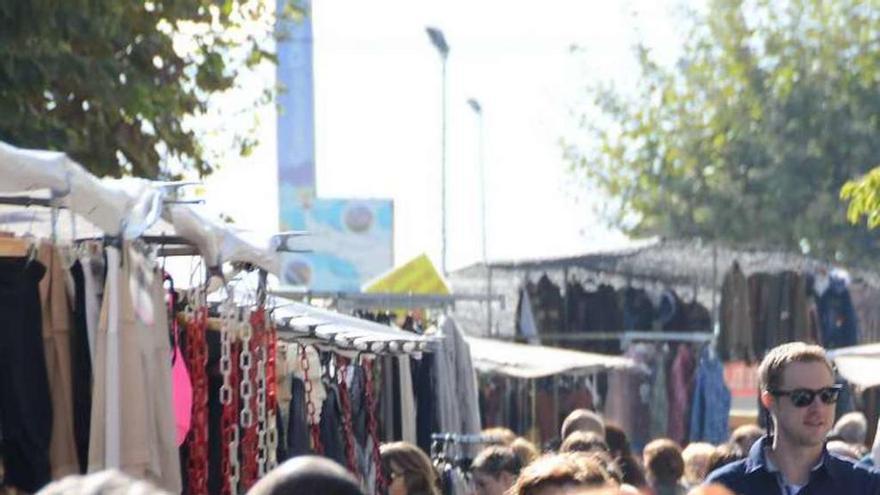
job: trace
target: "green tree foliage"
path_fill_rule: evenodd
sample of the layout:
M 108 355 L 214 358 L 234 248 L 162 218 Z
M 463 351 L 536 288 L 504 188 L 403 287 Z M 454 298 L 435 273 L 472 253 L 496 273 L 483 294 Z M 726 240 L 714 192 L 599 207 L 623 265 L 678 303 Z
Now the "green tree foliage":
M 880 2 L 857 0 L 710 0 L 704 14 L 691 14 L 692 30 L 678 63 L 672 68 L 658 65 L 644 46 L 636 49 L 640 69 L 637 91 L 631 96 L 607 87 L 590 89 L 593 114 L 585 110 L 581 117 L 589 140 L 581 145 L 566 143 L 565 151 L 572 168 L 616 200 L 610 219 L 631 233 L 694 237 L 809 251 L 815 255 L 853 261 L 869 258 L 878 250 L 878 234 L 849 225 L 839 193 L 847 179 L 862 175 L 880 160 Z
M 197 133 L 190 124 L 192 117 L 205 114 L 211 96 L 234 88 L 240 71 L 252 68 L 273 56 L 264 46 L 272 33 L 275 1 L 239 0 L 0 0 L 0 139 L 22 147 L 63 150 L 98 175 L 133 175 L 154 178 L 172 175 L 164 164 L 171 162 L 205 176 L 213 170 Z M 239 152 L 245 152 L 253 143 L 247 132 L 236 136 Z

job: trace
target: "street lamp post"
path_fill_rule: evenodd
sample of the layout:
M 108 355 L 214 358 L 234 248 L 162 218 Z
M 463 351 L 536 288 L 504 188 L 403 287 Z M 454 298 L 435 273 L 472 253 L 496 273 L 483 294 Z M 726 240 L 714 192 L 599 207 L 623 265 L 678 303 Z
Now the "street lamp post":
M 447 108 L 446 102 L 447 96 L 447 88 L 446 65 L 449 51 L 449 47 L 441 30 L 434 27 L 426 27 L 427 33 L 431 42 L 441 56 L 442 66 L 442 107 L 441 152 L 441 270 L 445 277 L 447 273 L 446 266 L 446 252 L 447 248 L 446 229 L 446 134 Z
M 487 329 L 490 336 L 492 335 L 492 270 L 488 261 L 487 248 L 487 220 L 486 197 L 486 177 L 485 162 L 484 139 L 484 124 L 482 108 L 478 100 L 471 98 L 466 101 L 478 118 L 478 162 L 480 177 L 481 222 L 482 260 L 486 269 L 487 277 L 486 285 L 487 289 Z

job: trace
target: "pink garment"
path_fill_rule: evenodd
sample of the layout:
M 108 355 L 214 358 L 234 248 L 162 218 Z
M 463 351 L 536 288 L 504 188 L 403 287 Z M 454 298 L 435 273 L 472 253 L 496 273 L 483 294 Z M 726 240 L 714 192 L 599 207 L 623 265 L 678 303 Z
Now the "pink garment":
M 681 445 L 686 445 L 688 430 L 691 398 L 693 394 L 694 378 L 697 363 L 693 352 L 688 344 L 679 344 L 677 351 L 669 372 L 667 381 L 669 404 L 667 436 Z
M 191 380 L 179 347 L 175 344 L 174 353 L 174 357 L 172 369 L 173 403 L 176 421 L 177 443 L 178 447 L 184 443 L 191 426 L 191 419 L 193 395 Z

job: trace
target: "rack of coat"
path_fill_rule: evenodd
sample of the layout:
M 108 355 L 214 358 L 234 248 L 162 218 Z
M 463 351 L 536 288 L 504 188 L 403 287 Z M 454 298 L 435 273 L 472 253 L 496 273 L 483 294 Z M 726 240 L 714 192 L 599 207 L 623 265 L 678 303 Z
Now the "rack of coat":
M 731 395 L 724 381 L 723 366 L 711 344 L 670 343 L 634 343 L 623 354 L 651 370 L 648 374 L 625 370 L 609 371 L 605 386 L 600 385 L 600 393 L 604 398 L 604 416 L 627 431 L 634 449 L 639 451 L 653 438 L 668 437 L 683 445 L 689 442 L 702 441 L 718 444 L 727 440 Z
M 28 254 L 19 257 L 6 248 L 0 261 L 0 288 L 3 292 L 0 355 L 0 427 L 3 437 L 4 485 L 32 493 L 50 481 L 71 474 L 118 468 L 172 491 L 181 491 L 181 479 L 173 413 L 171 348 L 162 274 L 146 246 L 137 242 L 112 243 L 86 242 L 73 246 L 54 245 L 46 241 L 6 239 L 0 244 L 29 243 Z
M 815 342 L 829 349 L 852 346 L 860 343 L 859 313 L 868 314 L 875 310 L 880 298 L 873 299 L 868 295 L 859 299 L 861 310 L 857 309 L 850 294 L 849 276 L 840 270 L 818 270 L 814 273 L 787 271 L 772 273 L 759 272 L 746 275 L 735 261 L 724 276 L 721 295 L 719 352 L 723 360 L 743 360 L 753 362 L 759 360 L 767 350 L 784 342 L 795 341 Z M 860 290 L 859 295 L 865 295 L 867 291 Z
M 543 274 L 536 283 L 527 281 L 521 291 L 517 309 L 517 334 L 526 337 L 547 335 L 546 342 L 554 342 L 553 335 L 604 332 L 643 331 L 705 332 L 711 331 L 712 319 L 708 309 L 697 300 L 685 301 L 671 288 L 655 291 L 628 286 L 619 290 L 608 284 L 582 283 L 573 279 L 566 281 L 564 293 L 550 278 L 547 274 Z M 574 343 L 566 341 L 565 346 L 588 351 L 615 354 L 621 353 L 620 342 L 612 339 Z M 523 318 L 526 301 L 530 306 L 535 328 Z

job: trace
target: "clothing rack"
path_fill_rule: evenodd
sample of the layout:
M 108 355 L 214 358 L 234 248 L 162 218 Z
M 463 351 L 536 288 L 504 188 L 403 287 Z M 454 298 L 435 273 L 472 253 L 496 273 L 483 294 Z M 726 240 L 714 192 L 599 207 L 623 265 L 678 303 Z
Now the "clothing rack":
M 270 295 L 292 299 L 332 299 L 337 301 L 337 307 L 342 310 L 367 309 L 437 309 L 454 308 L 456 302 L 474 301 L 479 302 L 499 302 L 503 307 L 505 299 L 503 295 L 465 294 L 444 295 L 422 294 L 371 293 L 351 292 L 311 291 L 304 288 L 294 287 L 281 287 L 283 288 L 268 291 Z
M 624 332 L 600 332 L 578 333 L 550 333 L 537 335 L 541 338 L 551 339 L 561 341 L 585 341 L 618 340 L 625 344 L 637 341 L 684 342 L 694 342 L 701 343 L 713 341 L 714 336 L 714 332 L 679 332 L 657 331 L 626 331 Z

